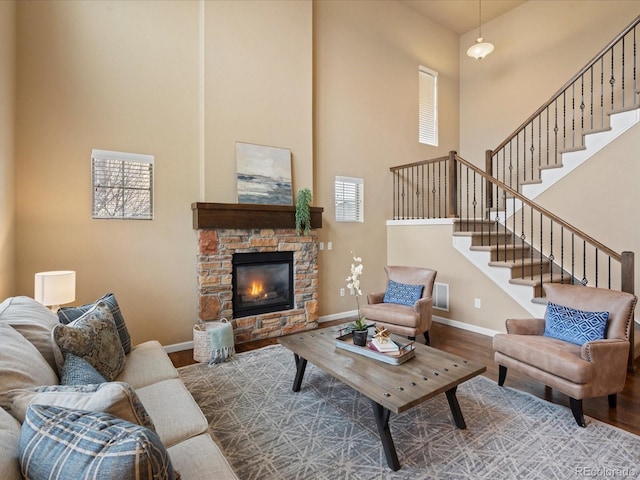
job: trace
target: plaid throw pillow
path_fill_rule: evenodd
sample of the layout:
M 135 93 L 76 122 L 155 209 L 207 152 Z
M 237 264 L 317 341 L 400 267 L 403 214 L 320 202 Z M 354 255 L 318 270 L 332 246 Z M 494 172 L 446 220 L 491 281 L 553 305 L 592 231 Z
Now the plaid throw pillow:
M 31 405 L 27 411 L 27 415 L 21 431 L 19 447 L 19 458 L 23 475 L 32 480 L 46 479 L 51 480 L 114 478 L 121 480 L 174 480 L 180 476 L 174 471 L 168 454 L 157 434 L 150 430 L 102 412 L 94 412 L 41 405 Z
M 423 285 L 413 285 L 396 282 L 392 280 L 388 280 L 387 288 L 383 300 L 384 303 L 392 303 L 410 306 L 413 307 L 416 301 L 421 298 L 424 287 Z
M 545 327 L 544 336 L 560 339 L 580 346 L 587 342 L 604 338 L 609 312 L 596 312 L 582 311 L 548 302 L 545 318 Z

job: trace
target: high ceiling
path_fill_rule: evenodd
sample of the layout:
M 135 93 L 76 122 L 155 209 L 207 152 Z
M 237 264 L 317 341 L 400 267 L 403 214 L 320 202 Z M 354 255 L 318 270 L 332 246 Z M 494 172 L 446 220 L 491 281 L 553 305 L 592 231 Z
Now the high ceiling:
M 470 31 L 478 27 L 479 17 L 479 0 L 401 0 L 407 5 L 431 20 L 455 32 L 459 35 Z M 482 0 L 482 22 L 483 24 L 507 12 L 524 3 L 527 0 Z

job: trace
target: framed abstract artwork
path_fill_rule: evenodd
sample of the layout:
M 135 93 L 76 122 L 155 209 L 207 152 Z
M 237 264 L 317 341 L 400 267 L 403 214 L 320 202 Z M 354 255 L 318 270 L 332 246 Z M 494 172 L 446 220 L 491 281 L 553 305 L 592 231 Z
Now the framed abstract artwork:
M 237 183 L 238 203 L 278 205 L 293 205 L 291 173 L 291 149 L 236 142 Z

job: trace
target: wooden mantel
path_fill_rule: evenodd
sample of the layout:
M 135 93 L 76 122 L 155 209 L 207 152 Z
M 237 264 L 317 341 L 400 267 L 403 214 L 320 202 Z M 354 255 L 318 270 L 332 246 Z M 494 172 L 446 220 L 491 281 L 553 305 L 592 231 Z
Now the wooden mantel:
M 206 203 L 198 202 L 192 204 L 193 220 L 193 229 L 235 228 L 244 229 L 263 228 L 288 228 L 295 229 L 295 206 L 250 204 L 238 204 Z M 322 207 L 311 207 L 311 227 L 315 229 L 322 228 Z

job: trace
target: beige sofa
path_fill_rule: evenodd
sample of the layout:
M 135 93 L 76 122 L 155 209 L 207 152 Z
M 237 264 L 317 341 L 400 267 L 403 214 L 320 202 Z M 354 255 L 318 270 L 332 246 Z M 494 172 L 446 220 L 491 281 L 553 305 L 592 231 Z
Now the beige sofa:
M 133 388 L 154 424 L 156 432 L 167 451 L 175 470 L 179 472 L 183 480 L 204 479 L 233 479 L 237 478 L 212 436 L 206 419 L 191 395 L 185 387 L 171 361 L 160 344 L 155 341 L 149 341 L 132 347 L 126 357 L 124 369 L 114 381 L 125 382 Z M 4 480 L 23 479 L 18 458 L 21 424 L 11 413 L 12 399 L 8 392 L 44 385 L 56 384 L 59 380 L 51 340 L 51 330 L 59 322 L 56 315 L 29 297 L 11 297 L 0 304 L 0 408 L 0 478 Z

